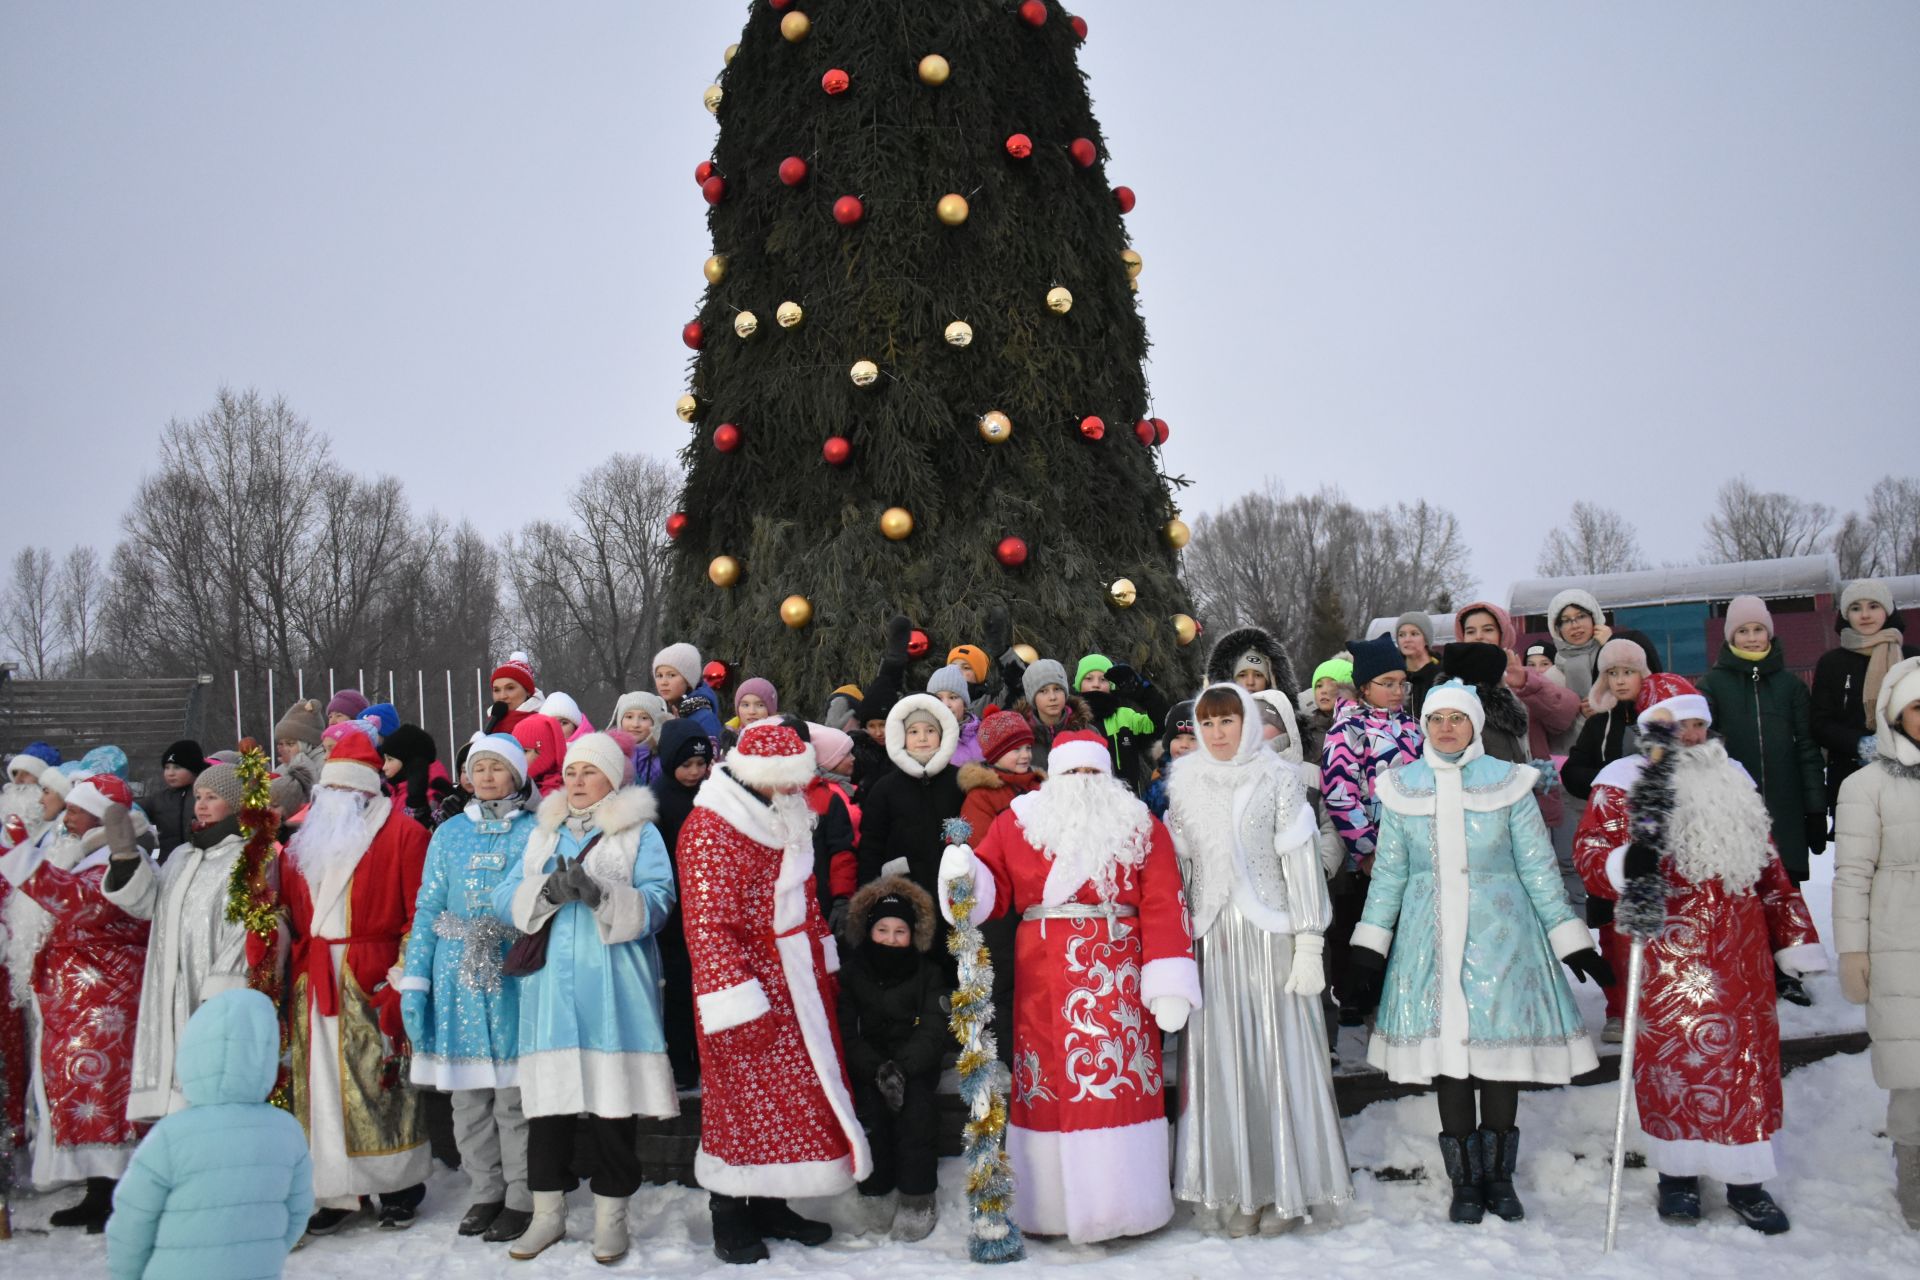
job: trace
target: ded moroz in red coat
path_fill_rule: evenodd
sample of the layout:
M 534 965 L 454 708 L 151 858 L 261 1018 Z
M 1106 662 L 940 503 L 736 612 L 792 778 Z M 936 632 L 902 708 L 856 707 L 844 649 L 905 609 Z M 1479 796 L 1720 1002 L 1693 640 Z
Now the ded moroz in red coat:
M 953 873 L 969 866 L 975 882 L 975 921 L 1017 912 L 1013 1068 L 1007 1148 L 1014 1175 L 1013 1219 L 1025 1231 L 1085 1243 L 1154 1231 L 1171 1219 L 1170 1150 L 1159 1032 L 1149 1007 L 1157 997 L 1174 996 L 1190 1010 L 1201 1002 L 1183 886 L 1169 833 L 1132 793 L 1110 776 L 1069 775 L 1081 736 L 1094 740 L 1087 761 L 1097 767 L 1107 759 L 1103 738 L 1073 734 L 1057 738 L 1048 760 L 1055 776 L 997 816 L 969 854 L 963 845 L 950 849 L 941 870 L 941 908 L 952 919 L 947 885 Z
M 1763 1182 L 1776 1171 L 1770 1137 L 1782 1127 L 1783 1110 L 1774 964 L 1796 974 L 1826 968 L 1825 956 L 1804 900 L 1772 847 L 1768 814 L 1750 779 L 1717 740 L 1681 750 L 1674 776 L 1676 802 L 1662 871 L 1667 883 L 1667 920 L 1647 949 L 1635 1072 L 1636 1099 L 1651 1164 L 1668 1176 L 1705 1176 L 1739 1184 Z M 1575 862 L 1590 892 L 1614 900 L 1622 892 L 1631 789 L 1647 762 L 1637 754 L 1612 762 L 1597 777 L 1575 841 Z
M 813 750 L 783 723 L 766 721 L 746 729 L 728 760 L 704 782 L 676 842 L 680 900 L 696 995 L 696 1038 L 703 1073 L 702 1125 L 694 1172 L 701 1186 L 723 1195 L 751 1197 L 825 1196 L 846 1190 L 871 1173 L 870 1153 L 844 1068 L 837 1023 L 837 948 L 818 907 L 813 881 L 812 815 L 803 794 L 762 794 L 803 784 L 814 775 Z

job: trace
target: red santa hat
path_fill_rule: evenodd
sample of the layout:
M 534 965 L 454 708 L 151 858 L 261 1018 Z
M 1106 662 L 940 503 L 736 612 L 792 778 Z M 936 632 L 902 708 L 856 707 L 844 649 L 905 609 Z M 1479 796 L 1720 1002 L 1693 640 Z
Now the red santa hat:
M 67 806 L 87 812 L 97 819 L 103 819 L 109 805 L 117 804 L 123 807 L 131 807 L 132 799 L 128 784 L 113 774 L 102 773 L 90 776 L 74 785 L 67 797 Z
M 1645 726 L 1655 711 L 1664 710 L 1676 721 L 1699 719 L 1711 725 L 1712 716 L 1709 704 L 1692 683 L 1683 677 L 1668 673 L 1658 673 L 1646 677 L 1636 702 L 1637 724 Z
M 783 721 L 762 720 L 742 731 L 738 743 L 726 760 L 726 771 L 744 785 L 763 791 L 803 786 L 816 775 L 816 757 L 813 747 L 789 724 Z
M 494 669 L 490 677 L 490 682 L 506 679 L 518 684 L 530 696 L 537 690 L 537 683 L 529 662 L 516 653 Z
M 332 743 L 327 759 L 320 772 L 318 784 L 360 791 L 374 795 L 380 794 L 382 787 L 381 759 L 370 738 L 362 732 L 350 732 L 340 736 Z
M 1056 736 L 1049 749 L 1047 767 L 1049 774 L 1056 776 L 1074 769 L 1092 767 L 1110 776 L 1112 772 L 1111 750 L 1105 735 L 1091 730 L 1075 730 Z

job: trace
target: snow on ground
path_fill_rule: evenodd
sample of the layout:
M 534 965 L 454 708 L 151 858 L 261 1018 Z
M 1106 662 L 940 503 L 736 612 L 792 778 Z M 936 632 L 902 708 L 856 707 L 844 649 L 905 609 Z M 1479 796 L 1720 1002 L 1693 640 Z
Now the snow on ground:
M 1521 1098 L 1519 1190 L 1529 1212 L 1525 1222 L 1456 1226 L 1445 1220 L 1448 1194 L 1435 1147 L 1437 1116 L 1430 1096 L 1376 1104 L 1344 1125 L 1356 1200 L 1279 1239 L 1226 1240 L 1200 1233 L 1179 1213 L 1171 1226 L 1149 1237 L 1091 1247 L 1035 1240 L 1013 1274 L 1066 1270 L 1110 1280 L 1174 1280 L 1301 1275 L 1320 1280 L 1453 1280 L 1457 1277 L 1662 1277 L 1817 1280 L 1920 1276 L 1920 1233 L 1904 1228 L 1894 1204 L 1890 1146 L 1884 1135 L 1885 1095 L 1873 1084 L 1866 1054 L 1835 1057 L 1795 1071 L 1785 1081 L 1787 1128 L 1777 1141 L 1781 1174 L 1769 1185 L 1795 1224 L 1790 1234 L 1766 1240 L 1737 1223 L 1714 1184 L 1705 1188 L 1706 1221 L 1692 1229 L 1663 1225 L 1654 1213 L 1654 1170 L 1627 1169 L 1618 1254 L 1602 1256 L 1616 1086 L 1528 1092 Z M 962 1165 L 949 1159 L 941 1164 L 940 1224 L 932 1238 L 913 1246 L 853 1236 L 848 1200 L 795 1202 L 802 1211 L 833 1221 L 840 1234 L 819 1250 L 775 1243 L 770 1261 L 751 1270 L 728 1268 L 713 1258 L 704 1193 L 684 1188 L 644 1188 L 632 1201 L 634 1249 L 612 1272 L 641 1276 L 847 1277 L 930 1280 L 967 1274 Z M 294 1253 L 285 1270 L 290 1280 L 463 1280 L 503 1274 L 533 1280 L 608 1275 L 590 1257 L 591 1204 L 584 1190 L 571 1197 L 570 1240 L 530 1264 L 513 1263 L 501 1247 L 456 1238 L 453 1230 L 467 1203 L 464 1176 L 438 1169 L 417 1227 L 400 1234 L 360 1225 Z M 16 1239 L 0 1246 L 0 1275 L 33 1279 L 103 1274 L 104 1240 L 44 1227 L 48 1213 L 76 1197 L 66 1190 L 15 1204 Z M 1781 1006 L 1786 1036 L 1857 1030 L 1865 1020 L 1828 975 L 1809 983 L 1817 1003 L 1810 1009 Z M 1831 859 L 1822 857 L 1806 890 L 1816 921 L 1830 920 Z M 1575 984 L 1596 1034 L 1602 1006 L 1596 989 Z M 1349 1031 L 1342 1052 L 1360 1043 Z

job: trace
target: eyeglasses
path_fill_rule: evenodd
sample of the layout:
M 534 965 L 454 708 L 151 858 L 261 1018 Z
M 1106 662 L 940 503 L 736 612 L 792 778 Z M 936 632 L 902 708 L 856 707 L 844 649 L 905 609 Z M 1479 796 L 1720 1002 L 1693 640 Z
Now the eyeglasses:
M 1373 685 L 1388 691 L 1403 691 L 1407 686 L 1408 682 L 1404 676 L 1380 676 L 1368 682 Z

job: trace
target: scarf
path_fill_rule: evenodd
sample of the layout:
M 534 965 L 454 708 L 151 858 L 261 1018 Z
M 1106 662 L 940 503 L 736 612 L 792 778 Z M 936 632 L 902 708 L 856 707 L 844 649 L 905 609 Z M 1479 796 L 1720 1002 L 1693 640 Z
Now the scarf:
M 198 850 L 205 851 L 240 832 L 240 818 L 236 815 L 230 815 L 225 818 L 195 829 L 189 833 L 189 842 Z
M 1757 663 L 1766 657 L 1771 651 L 1772 645 L 1757 651 L 1748 650 L 1729 643 L 1728 648 L 1739 659 L 1753 663 Z
M 1868 664 L 1863 687 L 1863 703 L 1867 733 L 1877 732 L 1877 701 L 1884 678 L 1890 668 L 1900 660 L 1903 637 L 1898 629 L 1886 627 L 1870 635 L 1863 635 L 1851 627 L 1843 627 L 1841 633 L 1842 647 L 1853 652 L 1867 652 Z

